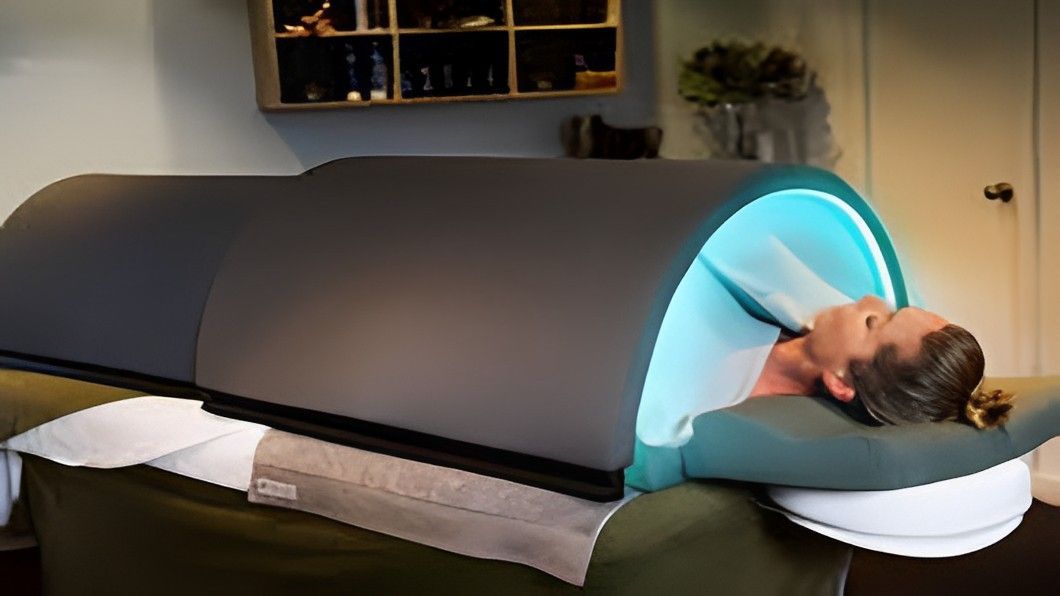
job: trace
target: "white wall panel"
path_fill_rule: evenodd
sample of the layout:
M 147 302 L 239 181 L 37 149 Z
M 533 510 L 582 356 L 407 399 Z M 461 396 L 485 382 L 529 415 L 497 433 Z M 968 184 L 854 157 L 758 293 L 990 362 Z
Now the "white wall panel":
M 1041 361 L 1043 374 L 1060 374 L 1060 60 L 1055 59 L 1060 55 L 1060 2 L 1041 2 L 1039 8 L 1040 55 L 1039 64 L 1040 73 L 1039 96 L 1040 113 L 1039 122 L 1039 165 L 1041 197 L 1039 222 L 1041 265 Z

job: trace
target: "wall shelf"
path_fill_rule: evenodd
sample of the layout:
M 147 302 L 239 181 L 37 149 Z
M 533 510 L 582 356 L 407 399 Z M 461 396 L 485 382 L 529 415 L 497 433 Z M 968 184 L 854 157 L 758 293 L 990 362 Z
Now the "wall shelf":
M 550 0 L 464 0 L 453 3 L 440 3 L 429 0 L 330 0 L 328 8 L 322 11 L 323 0 L 248 0 L 258 104 L 265 111 L 292 111 L 443 102 L 483 101 L 611 94 L 621 91 L 622 51 L 620 0 L 584 0 L 558 3 Z

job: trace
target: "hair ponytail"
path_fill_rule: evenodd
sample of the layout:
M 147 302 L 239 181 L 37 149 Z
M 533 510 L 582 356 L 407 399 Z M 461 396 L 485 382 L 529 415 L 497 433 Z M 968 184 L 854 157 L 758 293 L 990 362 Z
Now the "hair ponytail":
M 882 346 L 871 360 L 864 362 L 851 362 L 849 369 L 851 382 L 858 400 L 872 417 L 885 424 L 894 424 L 949 420 L 963 422 L 981 429 L 996 427 L 1005 422 L 1012 407 L 1013 394 L 998 390 L 985 392 L 981 389 L 984 377 L 985 361 L 981 348 L 973 336 L 963 328 L 950 324 L 923 337 L 918 355 L 908 360 L 899 359 L 895 344 Z
M 992 428 L 1001 424 L 1007 420 L 1009 410 L 1013 407 L 1012 400 L 1014 394 L 1005 392 L 1000 389 L 988 392 L 984 392 L 977 388 L 969 398 L 963 412 L 965 419 L 979 429 Z

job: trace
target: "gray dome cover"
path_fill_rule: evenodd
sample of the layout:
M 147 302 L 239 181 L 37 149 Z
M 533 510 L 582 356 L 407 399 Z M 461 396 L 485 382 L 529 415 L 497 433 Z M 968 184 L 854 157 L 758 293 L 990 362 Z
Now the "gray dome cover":
M 635 161 L 627 162 L 484 158 L 391 157 L 339 159 L 298 176 L 79 176 L 55 183 L 35 194 L 9 218 L 0 232 L 0 364 L 195 395 L 205 394 L 209 409 L 349 443 L 505 476 L 594 498 L 614 498 L 631 457 L 637 407 L 654 341 L 671 293 L 710 234 L 739 208 L 770 192 L 796 187 L 828 192 L 853 206 L 867 221 L 896 272 L 893 250 L 875 217 L 854 191 L 833 175 L 813 168 L 740 162 Z

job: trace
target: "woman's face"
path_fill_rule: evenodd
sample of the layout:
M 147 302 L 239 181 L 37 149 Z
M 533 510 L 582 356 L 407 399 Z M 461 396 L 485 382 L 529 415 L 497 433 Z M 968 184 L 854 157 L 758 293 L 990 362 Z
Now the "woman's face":
M 893 344 L 897 347 L 899 359 L 906 360 L 915 357 L 918 352 L 924 336 L 945 326 L 947 321 L 934 313 L 913 307 L 902 308 L 895 312 L 879 297 L 868 295 L 853 303 L 827 309 L 817 314 L 814 319 L 813 329 L 806 337 L 807 351 L 812 361 L 824 370 L 835 372 L 848 370 L 851 361 L 869 361 L 884 345 Z

